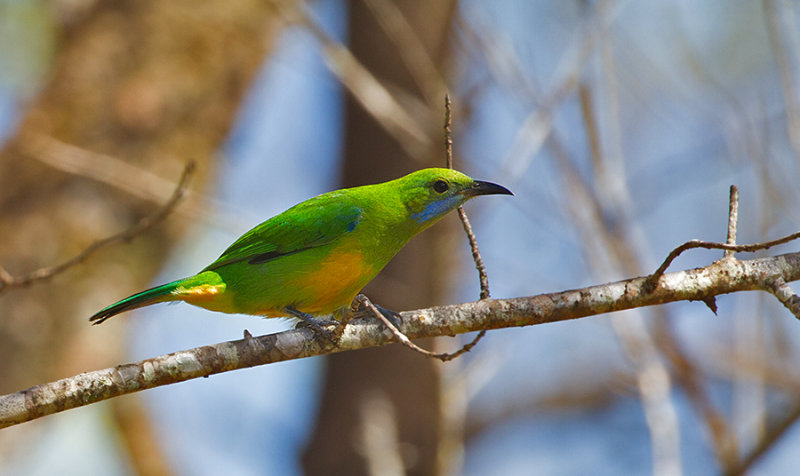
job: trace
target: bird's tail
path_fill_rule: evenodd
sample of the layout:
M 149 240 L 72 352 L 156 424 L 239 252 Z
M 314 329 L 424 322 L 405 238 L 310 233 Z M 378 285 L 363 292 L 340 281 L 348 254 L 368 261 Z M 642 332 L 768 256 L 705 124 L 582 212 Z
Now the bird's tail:
M 180 299 L 172 293 L 185 280 L 178 280 L 149 289 L 130 296 L 95 313 L 89 320 L 95 325 L 99 324 L 119 313 L 161 302 L 172 301 Z

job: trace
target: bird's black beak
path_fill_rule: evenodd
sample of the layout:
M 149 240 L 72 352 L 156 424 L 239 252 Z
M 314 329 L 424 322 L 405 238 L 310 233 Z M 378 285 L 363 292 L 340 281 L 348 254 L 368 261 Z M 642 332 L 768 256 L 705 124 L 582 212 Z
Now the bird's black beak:
M 504 187 L 494 183 L 483 181 L 476 181 L 473 182 L 472 187 L 464 190 L 464 194 L 470 197 L 481 195 L 501 194 L 514 195 L 511 191 Z

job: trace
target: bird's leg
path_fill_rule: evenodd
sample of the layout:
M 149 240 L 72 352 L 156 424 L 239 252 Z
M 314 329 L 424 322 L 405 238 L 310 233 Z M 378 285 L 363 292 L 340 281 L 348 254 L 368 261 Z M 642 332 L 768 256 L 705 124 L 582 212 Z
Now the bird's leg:
M 301 319 L 302 321 L 301 325 L 304 324 L 309 327 L 317 333 L 324 336 L 333 342 L 333 333 L 323 327 L 323 326 L 338 325 L 337 321 L 318 319 L 311 315 L 288 306 L 286 306 L 283 310 L 294 317 Z
M 363 294 L 358 294 L 353 302 L 352 317 L 361 317 L 372 316 L 373 314 L 367 303 L 371 303 L 386 318 L 397 328 L 399 329 L 402 321 L 402 316 L 398 312 L 384 308 L 371 302 L 367 296 Z

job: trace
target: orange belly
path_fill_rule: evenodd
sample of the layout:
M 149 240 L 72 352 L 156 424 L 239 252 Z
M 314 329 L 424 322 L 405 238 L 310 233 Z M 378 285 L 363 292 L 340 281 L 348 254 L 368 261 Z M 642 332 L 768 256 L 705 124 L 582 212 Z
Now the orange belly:
M 297 285 L 303 289 L 312 298 L 305 303 L 306 312 L 312 313 L 328 313 L 349 304 L 362 287 L 375 275 L 371 267 L 366 265 L 362 254 L 355 251 L 347 251 L 345 252 L 334 252 L 320 264 L 318 269 L 304 277 Z
M 300 272 L 291 278 L 286 280 L 281 287 L 283 297 L 287 299 L 287 305 L 291 306 L 298 310 L 311 314 L 328 314 L 350 304 L 357 293 L 373 278 L 376 273 L 373 267 L 366 264 L 363 256 L 360 252 L 353 250 L 342 251 L 334 250 L 327 257 L 311 266 L 304 272 Z M 272 307 L 263 307 L 256 313 L 268 317 L 286 316 L 281 304 L 280 308 Z

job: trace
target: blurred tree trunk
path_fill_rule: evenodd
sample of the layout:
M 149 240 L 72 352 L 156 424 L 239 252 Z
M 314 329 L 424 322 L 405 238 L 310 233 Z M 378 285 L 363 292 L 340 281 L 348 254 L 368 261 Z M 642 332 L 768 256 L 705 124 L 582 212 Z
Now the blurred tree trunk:
M 441 399 L 437 362 L 398 345 L 385 348 L 342 353 L 327 357 L 325 379 L 320 412 L 314 433 L 303 458 L 304 469 L 308 475 L 337 474 L 359 475 L 377 471 L 375 458 L 401 459 L 407 474 L 437 474 L 437 452 L 441 435 L 440 423 Z M 395 140 L 386 133 L 352 96 L 347 97 L 343 177 L 343 186 L 360 185 L 388 180 L 427 166 L 445 166 L 442 142 L 443 94 L 442 90 L 436 104 L 427 104 L 427 112 L 435 111 L 436 117 L 419 117 L 421 124 L 436 124 L 436 129 L 428 131 L 435 146 L 421 157 L 409 158 Z M 416 237 L 364 291 L 373 301 L 389 309 L 404 310 L 441 303 L 444 296 L 437 276 L 436 231 L 432 230 Z M 363 1 L 357 0 L 349 4 L 349 47 L 358 60 L 391 91 L 401 98 L 411 96 L 422 104 L 426 103 L 425 95 L 404 63 L 396 43 L 376 20 L 373 10 Z M 439 71 L 443 69 L 454 11 L 454 2 L 415 1 L 396 2 L 396 6 L 419 38 Z M 386 434 L 386 441 L 398 441 L 395 445 L 384 449 L 395 454 L 374 454 L 370 447 L 368 425 L 377 425 L 376 431 Z M 370 2 L 373 8 L 383 2 Z M 375 415 L 375 408 L 384 415 Z M 433 342 L 424 342 L 429 348 Z
M 15 276 L 63 261 L 97 240 L 126 228 L 155 208 L 154 204 L 79 174 L 68 174 L 35 159 L 44 152 L 40 138 L 52 139 L 90 151 L 105 154 L 170 180 L 176 180 L 188 158 L 200 162 L 192 187 L 200 190 L 213 174 L 212 158 L 228 133 L 235 113 L 280 26 L 267 1 L 247 0 L 204 2 L 189 1 L 117 0 L 58 4 L 62 14 L 63 30 L 46 83 L 23 117 L 16 133 L 0 153 L 0 231 L 0 264 Z M 124 347 L 117 325 L 90 327 L 86 318 L 95 310 L 135 289 L 145 286 L 162 263 L 173 241 L 189 222 L 173 218 L 126 244 L 105 250 L 48 282 L 2 292 L 0 301 L 0 392 L 6 393 L 85 370 L 118 364 Z M 99 164 L 113 174 L 120 168 L 107 160 Z M 129 442 L 128 448 L 149 446 Z M 118 422 L 139 420 L 122 417 Z M 12 444 L 5 439 L 0 446 Z

